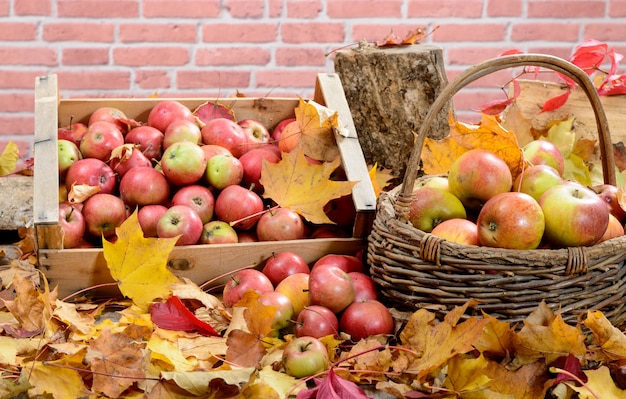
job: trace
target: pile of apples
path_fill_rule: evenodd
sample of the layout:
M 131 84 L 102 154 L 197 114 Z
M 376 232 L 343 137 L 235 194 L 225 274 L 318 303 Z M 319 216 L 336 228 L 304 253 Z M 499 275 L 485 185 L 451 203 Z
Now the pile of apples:
M 298 378 L 318 373 L 328 367 L 327 347 L 318 339 L 327 336 L 344 337 L 345 333 L 355 342 L 373 335 L 382 334 L 392 334 L 394 330 L 394 321 L 389 309 L 378 300 L 380 295 L 377 287 L 367 272 L 359 255 L 327 254 L 315 261 L 311 267 L 302 257 L 292 251 L 283 251 L 274 254 L 257 269 L 244 269 L 233 274 L 223 288 L 222 301 L 227 308 L 235 307 L 247 291 L 252 290 L 259 294 L 259 301 L 265 305 L 275 307 L 276 311 L 272 324 L 272 336 L 282 337 L 286 334 L 294 334 L 296 338 L 288 342 L 283 353 L 283 363 L 288 374 Z
M 298 125 L 293 117 L 282 121 L 271 131 L 259 121 L 250 119 L 235 121 L 223 116 L 201 120 L 197 113 L 176 100 L 162 100 L 152 108 L 146 122 L 131 120 L 119 108 L 101 107 L 92 113 L 87 123 L 71 123 L 58 129 L 58 169 L 60 180 L 59 222 L 64 232 L 64 248 L 99 246 L 102 237 L 113 238 L 116 229 L 135 209 L 145 237 L 180 237 L 176 245 L 210 244 L 350 236 L 349 226 L 357 215 L 350 195 L 330 201 L 325 208 L 328 217 L 338 225 L 312 226 L 292 209 L 276 207 L 271 201 L 262 199 L 263 187 L 259 181 L 263 161 L 276 163 L 297 145 L 300 137 Z
M 621 191 L 615 185 L 601 184 L 589 187 L 564 178 L 564 157 L 554 143 L 539 139 L 530 142 L 522 148 L 526 166 L 514 182 L 510 169 L 505 162 L 494 153 L 481 149 L 473 149 L 459 156 L 452 164 L 447 176 L 432 176 L 419 181 L 415 184 L 409 209 L 409 219 L 412 225 L 421 230 L 461 244 L 525 250 L 540 248 L 557 248 L 593 245 L 606 240 L 624 235 L 626 212 L 620 204 Z

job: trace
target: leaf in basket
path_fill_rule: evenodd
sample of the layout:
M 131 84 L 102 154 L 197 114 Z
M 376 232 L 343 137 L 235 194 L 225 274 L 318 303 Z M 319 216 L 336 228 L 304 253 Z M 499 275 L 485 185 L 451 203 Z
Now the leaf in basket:
M 332 162 L 325 162 L 319 165 L 308 163 L 302 150 L 299 146 L 289 153 L 283 153 L 283 157 L 279 163 L 271 163 L 263 160 L 261 177 L 260 181 L 264 188 L 263 198 L 272 198 L 279 206 L 293 209 L 311 223 L 322 224 L 334 224 L 324 212 L 324 205 L 330 200 L 350 194 L 352 189 L 356 182 L 331 180 L 330 176 L 339 166 L 341 161 L 338 157 Z
M 333 130 L 338 127 L 338 113 L 312 101 L 300 99 L 298 105 L 294 111 L 297 124 L 301 135 L 299 145 L 303 147 L 304 154 L 316 160 L 331 162 L 340 157 Z
M 609 360 L 618 360 L 622 359 L 626 360 L 626 334 L 611 324 L 611 323 L 601 311 L 587 311 L 587 317 L 584 323 L 592 332 L 596 338 L 605 357 Z
M 145 238 L 138 221 L 136 210 L 116 229 L 117 239 L 114 243 L 103 239 L 103 251 L 106 262 L 112 277 L 117 283 L 122 294 L 130 299 L 139 307 L 147 310 L 152 301 L 158 298 L 167 298 L 170 294 L 170 287 L 180 280 L 167 267 L 168 257 L 174 247 L 178 237 L 170 238 Z
M 13 141 L 9 141 L 6 145 L 0 157 L 0 176 L 4 176 L 9 174 L 13 172 L 16 168 L 19 157 L 19 150 L 17 145 Z
M 483 114 L 479 125 L 470 125 L 450 119 L 450 135 L 442 140 L 438 141 L 426 138 L 422 155 L 422 160 L 424 167 L 424 172 L 428 174 L 442 174 L 447 173 L 452 162 L 464 152 L 478 148 L 490 151 L 496 154 L 506 162 L 510 169 L 514 180 L 522 170 L 524 162 L 523 154 L 514 133 L 505 129 L 496 117 Z

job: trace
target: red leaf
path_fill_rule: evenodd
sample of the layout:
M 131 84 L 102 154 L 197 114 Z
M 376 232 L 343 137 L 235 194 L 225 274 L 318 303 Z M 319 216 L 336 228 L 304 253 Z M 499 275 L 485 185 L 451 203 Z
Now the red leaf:
M 517 49 L 510 49 L 500 54 L 500 56 L 510 55 L 517 54 L 523 54 L 523 52 Z
M 214 102 L 209 101 L 199 106 L 193 112 L 196 118 L 200 120 L 204 124 L 208 123 L 211 120 L 218 118 L 225 118 L 235 121 L 233 110 L 225 106 Z
M 544 104 L 542 109 L 541 109 L 540 113 L 553 111 L 559 108 L 564 105 L 567 101 L 572 90 L 568 88 L 568 90 L 562 94 L 547 100 Z
M 360 387 L 356 384 L 340 377 L 331 369 L 330 369 L 326 378 L 324 379 L 315 379 L 316 387 L 309 389 L 300 391 L 297 395 L 297 399 L 312 399 L 317 397 L 327 399 L 370 399 Z
M 177 296 L 172 296 L 164 303 L 154 303 L 150 308 L 152 322 L 160 328 L 171 330 L 187 331 L 191 331 L 195 330 L 199 333 L 205 336 L 220 336 L 213 328 L 213 327 L 197 318 L 182 302 Z
M 585 41 L 578 46 L 575 51 L 570 57 L 569 61 L 584 70 L 588 74 L 592 74 L 595 70 L 603 61 L 608 54 L 608 45 L 592 39 Z
M 506 99 L 493 100 L 481 105 L 475 110 L 484 114 L 494 116 L 499 114 L 505 110 L 507 106 L 512 103 L 513 99 L 509 98 L 504 98 Z
M 621 75 L 606 76 L 607 78 L 598 89 L 598 95 L 613 95 L 626 94 L 626 74 Z
M 579 378 L 582 382 L 587 382 L 587 377 L 582 370 L 582 367 L 578 358 L 570 354 L 566 357 L 562 357 L 556 360 L 551 366 L 559 368 L 569 372 Z M 564 373 L 559 373 L 551 386 L 555 386 L 562 382 L 567 381 L 576 381 L 575 379 L 569 376 Z

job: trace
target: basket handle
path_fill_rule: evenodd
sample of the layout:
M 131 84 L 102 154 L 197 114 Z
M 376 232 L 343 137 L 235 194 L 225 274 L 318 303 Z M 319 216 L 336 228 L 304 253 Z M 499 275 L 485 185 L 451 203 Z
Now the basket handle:
M 468 84 L 495 71 L 520 66 L 538 66 L 553 70 L 567 76 L 573 80 L 582 88 L 590 102 L 594 111 L 598 132 L 604 181 L 609 184 L 616 184 L 612 145 L 607 118 L 597 92 L 591 80 L 583 70 L 568 61 L 554 56 L 539 54 L 514 54 L 491 59 L 475 65 L 467 69 L 446 86 L 435 100 L 429 111 L 422 122 L 413 147 L 403 181 L 399 198 L 408 198 L 411 194 L 413 183 L 417 178 L 419 162 L 424 141 L 436 117 L 456 92 Z M 405 204 L 405 201 L 399 200 L 396 205 Z M 405 212 L 398 212 L 399 216 Z

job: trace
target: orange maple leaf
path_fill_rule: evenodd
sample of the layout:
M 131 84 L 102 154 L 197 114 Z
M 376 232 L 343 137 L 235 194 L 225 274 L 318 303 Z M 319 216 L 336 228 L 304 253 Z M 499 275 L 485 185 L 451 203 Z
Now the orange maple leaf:
M 350 194 L 353 187 L 357 182 L 330 180 L 331 175 L 340 165 L 340 159 L 336 159 L 332 162 L 325 162 L 319 165 L 308 163 L 302 149 L 299 146 L 291 152 L 282 154 L 282 160 L 277 163 L 270 163 L 263 159 L 261 177 L 260 181 L 264 188 L 263 198 L 270 198 L 282 207 L 293 209 L 311 223 L 320 224 L 334 224 L 324 212 L 324 205 L 333 199 Z
M 316 160 L 323 161 L 333 161 L 341 156 L 334 135 L 334 129 L 338 127 L 338 113 L 312 101 L 300 99 L 298 105 L 294 110 L 296 122 L 299 128 L 300 133 L 299 146 L 301 146 L 304 154 Z

